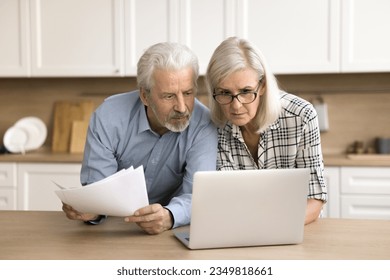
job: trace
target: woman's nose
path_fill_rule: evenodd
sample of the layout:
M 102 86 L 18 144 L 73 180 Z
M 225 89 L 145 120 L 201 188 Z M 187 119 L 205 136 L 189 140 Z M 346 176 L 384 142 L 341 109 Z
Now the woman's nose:
M 242 104 L 238 99 L 239 98 L 233 98 L 233 100 L 230 104 L 231 107 L 234 108 L 239 108 L 243 105 Z

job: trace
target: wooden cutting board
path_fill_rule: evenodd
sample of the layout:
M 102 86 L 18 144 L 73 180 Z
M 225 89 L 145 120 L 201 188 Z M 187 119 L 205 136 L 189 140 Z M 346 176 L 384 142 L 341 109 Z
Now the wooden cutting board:
M 83 153 L 87 134 L 87 131 L 89 123 L 88 121 L 73 121 L 72 124 L 71 135 L 69 151 L 71 153 Z
M 83 101 L 79 102 L 65 101 L 58 101 L 55 103 L 54 114 L 53 132 L 52 139 L 52 152 L 70 152 L 70 148 L 72 133 L 73 123 L 79 121 L 84 122 L 88 122 L 91 115 L 95 108 L 94 102 L 90 101 Z M 76 133 L 80 133 L 79 127 L 78 129 L 79 132 L 75 131 L 72 137 L 76 137 Z M 77 142 L 83 141 L 83 139 L 78 139 Z M 85 137 L 83 132 L 81 132 L 82 136 Z

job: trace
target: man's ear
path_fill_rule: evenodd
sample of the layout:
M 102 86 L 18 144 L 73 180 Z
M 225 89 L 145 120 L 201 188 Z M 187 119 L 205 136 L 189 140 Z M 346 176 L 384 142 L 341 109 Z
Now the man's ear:
M 148 101 L 147 94 L 148 94 L 145 89 L 141 87 L 139 91 L 140 98 L 144 105 L 147 106 L 148 106 Z

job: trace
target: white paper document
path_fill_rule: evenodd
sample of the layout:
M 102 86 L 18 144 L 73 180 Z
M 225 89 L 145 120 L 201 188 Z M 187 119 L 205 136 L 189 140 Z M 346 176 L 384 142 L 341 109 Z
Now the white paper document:
M 77 188 L 65 188 L 54 182 L 60 189 L 55 191 L 62 202 L 71 206 L 78 211 L 84 213 L 90 213 L 121 217 L 133 215 L 136 210 L 149 204 L 143 168 L 142 166 L 135 169 L 132 167 L 120 171 L 106 178 L 92 184 Z

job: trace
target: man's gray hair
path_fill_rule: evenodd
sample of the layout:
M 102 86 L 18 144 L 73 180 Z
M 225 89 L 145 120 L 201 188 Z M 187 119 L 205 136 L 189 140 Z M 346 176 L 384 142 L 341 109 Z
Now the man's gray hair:
M 176 71 L 191 67 L 193 71 L 193 77 L 194 87 L 196 90 L 199 71 L 198 59 L 194 52 L 184 45 L 177 43 L 164 42 L 153 45 L 146 50 L 139 60 L 137 66 L 137 80 L 138 88 L 142 88 L 148 91 L 154 87 L 154 79 L 153 74 L 156 69 L 163 70 Z

